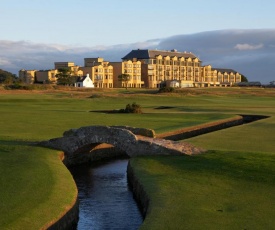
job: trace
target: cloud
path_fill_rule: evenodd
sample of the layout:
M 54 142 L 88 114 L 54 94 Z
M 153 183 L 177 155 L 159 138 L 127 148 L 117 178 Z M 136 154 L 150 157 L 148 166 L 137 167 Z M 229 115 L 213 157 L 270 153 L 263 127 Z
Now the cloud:
M 102 57 L 108 61 L 121 61 L 121 58 L 133 49 L 142 49 L 153 48 L 159 43 L 158 39 L 157 39 L 129 44 L 121 44 L 110 46 L 98 46 L 90 47 L 70 46 L 66 46 L 58 44 L 47 44 L 35 43 L 28 41 L 12 41 L 0 40 L 0 68 L 11 72 L 18 75 L 19 69 L 25 69 L 29 70 L 33 69 L 40 70 L 54 69 L 54 62 L 73 62 L 77 65 L 82 66 L 84 65 L 84 58 L 95 57 Z
M 165 38 L 159 38 L 142 42 L 126 44 L 119 44 L 111 46 L 98 46 L 90 47 L 66 46 L 59 44 L 45 44 L 35 43 L 28 41 L 8 41 L 0 40 L 0 68 L 11 72 L 17 74 L 20 69 L 50 69 L 54 68 L 54 62 L 63 61 L 69 61 L 81 66 L 84 64 L 84 58 L 93 57 L 102 57 L 108 61 L 118 61 L 133 49 L 154 49 L 167 50 L 176 49 L 180 51 L 192 52 L 202 60 L 204 65 L 211 65 L 217 68 L 231 68 L 245 75 L 251 81 L 259 81 L 266 83 L 275 80 L 275 29 L 257 29 L 253 30 L 230 30 L 210 31 L 193 34 L 185 34 L 177 35 Z
M 5 66 L 10 67 L 12 65 L 10 61 L 3 58 L 0 58 L 0 66 Z
M 267 83 L 275 79 L 275 29 L 256 29 L 252 30 L 226 30 L 210 31 L 193 34 L 183 35 L 178 35 L 162 39 L 157 48 L 168 50 L 175 48 L 180 51 L 190 51 L 198 56 L 203 61 L 203 65 L 209 64 L 214 67 L 235 69 L 237 71 L 245 75 L 251 81 L 260 81 L 263 83 Z
M 238 44 L 233 48 L 240 50 L 254 50 L 263 48 L 263 44 L 254 45 L 246 44 Z

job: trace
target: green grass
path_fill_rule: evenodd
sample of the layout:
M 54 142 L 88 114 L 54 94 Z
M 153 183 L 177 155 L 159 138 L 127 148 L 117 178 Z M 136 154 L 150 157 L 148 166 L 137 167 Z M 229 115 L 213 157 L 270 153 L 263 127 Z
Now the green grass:
M 225 129 L 217 132 L 210 133 L 192 138 L 187 141 L 193 144 L 207 149 L 218 150 L 242 151 L 255 152 L 265 152 L 270 153 L 275 155 L 275 137 L 274 133 L 275 129 L 275 116 L 270 117 L 270 118 L 247 124 L 241 126 L 233 127 L 229 129 Z
M 27 145 L 23 142 L 15 141 L 0 141 L 0 181 L 1 187 L 0 192 L 1 196 L 0 211 L 1 215 L 0 222 L 1 229 L 40 229 L 51 221 L 57 220 L 61 215 L 73 202 L 77 194 L 76 187 L 70 174 L 60 160 L 56 151 L 46 149 Z
M 135 95 L 127 98 L 98 98 L 94 99 L 86 98 L 59 98 L 58 95 L 22 95 L 3 95 L 0 100 L 0 110 L 2 118 L 0 122 L 1 128 L 0 137 L 5 138 L 17 138 L 18 136 L 26 140 L 41 140 L 61 136 L 64 131 L 73 128 L 77 128 L 82 126 L 95 125 L 128 125 L 137 127 L 150 128 L 154 129 L 158 133 L 177 129 L 180 127 L 187 127 L 230 117 L 234 115 L 219 113 L 181 113 L 183 108 L 179 106 L 172 110 L 164 111 L 153 109 L 159 106 L 162 106 L 163 100 L 158 101 L 158 97 L 139 97 Z M 111 114 L 92 112 L 89 111 L 111 110 L 114 109 L 125 108 L 127 103 L 131 103 L 134 101 L 142 105 L 144 114 Z M 183 101 L 177 101 L 177 104 L 183 104 Z M 173 103 L 172 99 L 169 100 L 169 104 Z
M 155 91 L 115 89 L 117 90 L 49 91 L 28 92 L 18 93 L 0 94 L 0 211 L 0 229 L 37 229 L 58 218 L 72 203 L 76 194 L 75 185 L 71 176 L 60 160 L 56 151 L 32 146 L 31 142 L 43 140 L 60 136 L 67 129 L 91 125 L 125 125 L 155 129 L 158 134 L 164 132 L 232 117 L 238 114 L 259 114 L 272 116 L 268 119 L 204 135 L 187 140 L 197 145 L 217 151 L 192 158 L 187 157 L 177 158 L 172 157 L 162 158 L 134 159 L 138 162 L 135 166 L 144 182 L 150 177 L 152 187 L 148 186 L 148 190 L 159 202 L 154 204 L 144 226 L 157 226 L 158 222 L 167 230 L 174 220 L 172 216 L 189 217 L 196 211 L 197 218 L 196 222 L 190 220 L 190 229 L 196 229 L 205 224 L 212 214 L 219 219 L 227 221 L 229 228 L 234 229 L 234 220 L 239 218 L 234 212 L 229 215 L 226 207 L 238 203 L 240 198 L 235 198 L 229 195 L 228 190 L 236 194 L 249 192 L 250 196 L 242 201 L 244 206 L 255 198 L 260 201 L 252 207 L 249 213 L 266 213 L 268 205 L 262 208 L 262 203 L 272 204 L 271 197 L 274 201 L 274 179 L 272 183 L 272 169 L 274 162 L 274 118 L 275 114 L 274 91 L 270 90 L 265 91 L 229 89 L 200 89 L 173 94 L 163 95 L 155 94 Z M 90 110 L 108 110 L 125 108 L 126 104 L 135 102 L 141 104 L 144 114 L 109 114 L 94 112 Z M 216 207 L 224 211 L 208 211 L 204 219 L 200 217 L 215 198 L 215 194 L 219 194 Z M 255 180 L 246 176 L 236 177 L 237 172 L 248 170 L 251 165 Z M 144 173 L 143 167 L 156 170 L 162 168 L 166 175 L 168 180 L 153 171 Z M 273 223 L 270 217 L 272 210 L 256 226 Z M 182 180 L 188 182 L 188 186 L 181 190 Z M 238 162 L 253 162 L 248 167 Z M 161 106 L 170 106 L 170 109 L 155 109 Z M 261 176 L 267 178 L 267 182 L 258 180 Z M 235 168 L 236 173 L 229 173 L 231 167 Z M 200 205 L 196 210 L 188 209 Z M 270 175 L 263 174 L 264 168 Z M 218 216 L 226 213 L 226 218 Z M 249 160 L 240 161 L 242 157 Z M 210 185 L 207 180 L 218 187 Z M 258 170 L 256 162 L 260 162 Z M 250 218 L 254 218 L 253 214 L 249 214 Z M 243 213 L 240 207 L 238 212 Z M 207 199 L 203 198 L 208 193 Z M 232 219 L 227 219 L 232 214 Z M 237 225 L 244 227 L 248 225 Z
M 212 151 L 205 154 L 191 157 L 184 156 L 180 157 L 143 157 L 131 159 L 135 172 L 144 188 L 150 198 L 150 208 L 141 229 L 250 229 L 274 229 L 275 203 L 275 164 L 274 155 L 270 154 L 263 154 L 240 152 L 216 152 Z

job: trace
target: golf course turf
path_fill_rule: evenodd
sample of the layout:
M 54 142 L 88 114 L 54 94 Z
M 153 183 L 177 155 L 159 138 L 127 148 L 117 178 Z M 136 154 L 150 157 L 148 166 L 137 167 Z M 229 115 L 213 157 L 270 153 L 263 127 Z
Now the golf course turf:
M 143 157 L 131 159 L 131 163 L 151 200 L 149 213 L 140 229 L 225 229 L 271 229 L 275 224 L 275 214 L 274 210 L 275 200 L 275 154 L 275 134 L 275 89 L 245 89 L 234 88 L 212 89 L 190 89 L 171 94 L 157 94 L 152 90 L 81 90 L 70 90 L 12 91 L 0 90 L 0 110 L 1 114 L 0 129 L 0 198 L 0 229 L 40 229 L 61 216 L 74 203 L 77 193 L 72 177 L 60 160 L 58 151 L 38 147 L 32 144 L 39 141 L 61 136 L 65 130 L 92 125 L 124 125 L 154 129 L 158 133 L 166 132 L 233 117 L 239 114 L 252 114 L 270 116 L 266 119 L 184 140 L 209 150 L 206 154 L 189 157 Z M 96 110 L 108 110 L 125 108 L 125 105 L 134 102 L 141 104 L 143 114 L 110 114 L 89 112 Z M 166 109 L 155 109 L 163 106 Z

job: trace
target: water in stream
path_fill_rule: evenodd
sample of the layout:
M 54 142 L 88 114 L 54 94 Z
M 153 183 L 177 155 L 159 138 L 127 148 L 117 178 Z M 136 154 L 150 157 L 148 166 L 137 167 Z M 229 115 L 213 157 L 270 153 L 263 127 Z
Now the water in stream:
M 86 230 L 90 229 L 97 230 L 102 230 L 106 229 L 110 230 L 115 229 L 124 230 L 138 229 L 143 220 L 142 216 L 134 199 L 131 191 L 128 187 L 126 169 L 127 169 L 128 159 L 124 159 L 120 160 L 116 160 L 100 164 L 73 166 L 70 170 L 76 182 L 79 192 L 80 209 L 78 226 L 77 227 L 78 230 Z

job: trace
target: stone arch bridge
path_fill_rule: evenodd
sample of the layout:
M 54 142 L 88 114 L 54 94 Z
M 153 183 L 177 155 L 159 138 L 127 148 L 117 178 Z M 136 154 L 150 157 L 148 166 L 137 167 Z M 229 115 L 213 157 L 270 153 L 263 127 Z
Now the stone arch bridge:
M 77 155 L 81 154 L 81 150 L 91 148 L 104 143 L 110 144 L 119 150 L 125 152 L 129 157 L 145 155 L 184 155 L 182 154 L 191 155 L 200 153 L 204 151 L 188 143 L 155 138 L 154 130 L 136 128 L 125 126 L 88 126 L 76 129 L 72 129 L 64 132 L 63 137 L 56 138 L 40 142 L 39 144 L 45 147 L 62 150 L 64 153 L 66 164 L 72 164 L 76 163 Z

